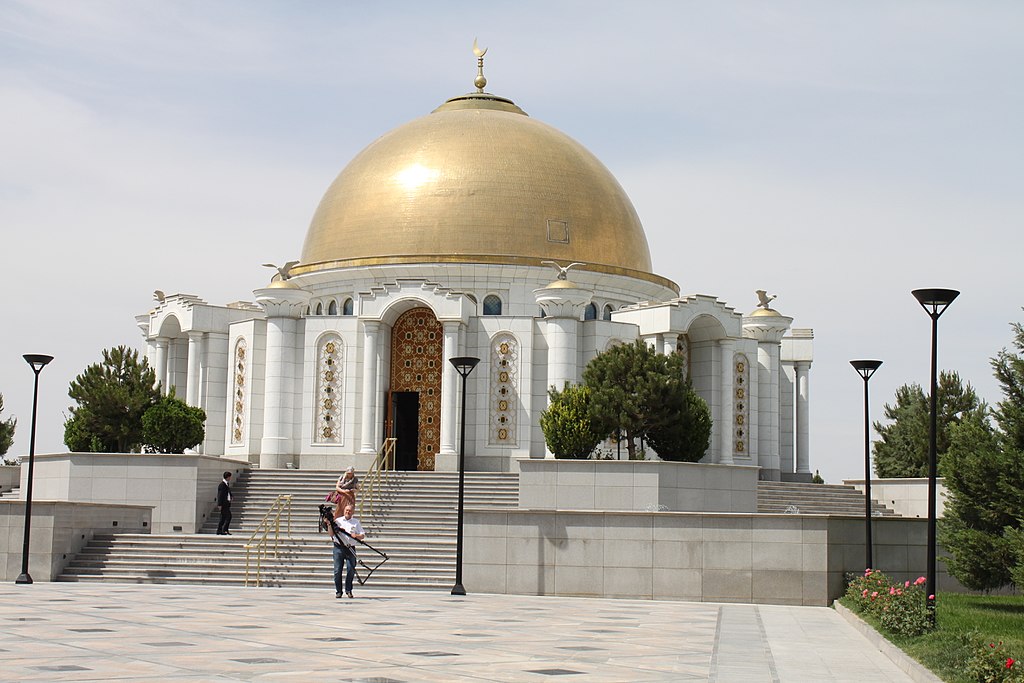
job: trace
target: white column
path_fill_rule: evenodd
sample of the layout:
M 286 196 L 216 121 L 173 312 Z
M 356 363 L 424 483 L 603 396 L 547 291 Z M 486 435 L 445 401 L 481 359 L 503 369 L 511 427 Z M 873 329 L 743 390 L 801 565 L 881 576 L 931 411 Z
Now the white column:
M 797 378 L 796 401 L 796 472 L 810 474 L 809 469 L 809 372 L 810 362 L 796 362 L 795 366 Z
M 663 344 L 662 353 L 667 356 L 675 353 L 679 335 L 676 333 L 665 333 L 663 336 Z
M 377 426 L 376 413 L 377 400 L 376 394 L 378 367 L 380 323 L 375 321 L 364 321 L 362 384 L 362 416 L 360 453 L 374 455 L 377 449 L 375 434 Z
M 454 366 L 450 363 L 450 359 L 459 355 L 460 322 L 445 321 L 443 325 L 444 333 L 443 358 L 443 368 L 441 394 L 440 456 L 456 456 L 458 402 L 460 394 L 460 377 Z M 450 458 L 442 457 L 442 461 L 447 465 Z M 440 461 L 435 457 L 435 469 L 442 469 L 436 466 Z M 457 470 L 457 461 L 453 460 L 454 464 Z
M 771 406 L 770 421 L 770 447 L 771 459 L 764 465 L 772 475 L 773 480 L 778 480 L 781 476 L 780 431 L 780 374 L 781 370 L 780 357 L 780 347 L 779 342 L 765 344 L 769 355 L 770 371 L 770 383 L 768 389 L 769 398 Z
M 721 464 L 733 464 L 733 454 L 735 423 L 734 406 L 734 367 L 733 369 L 735 342 L 730 339 L 722 339 L 718 342 L 721 356 L 720 369 L 720 378 L 721 387 L 719 412 L 720 436 L 717 462 Z
M 260 446 L 260 468 L 282 468 L 298 451 L 293 435 L 295 430 L 294 391 L 298 365 L 296 361 L 295 332 L 298 320 L 311 295 L 298 287 L 283 281 L 253 292 L 257 300 L 266 312 L 266 365 L 264 379 L 263 431 Z
M 548 354 L 548 383 L 560 392 L 566 383 L 573 384 L 578 383 L 577 342 L 579 321 L 571 318 L 550 318 L 544 318 L 547 325 L 549 349 Z
M 168 338 L 159 337 L 153 342 L 156 349 L 156 365 L 155 370 L 156 378 L 161 388 L 161 392 L 167 394 L 168 348 Z
M 267 318 L 266 337 L 266 368 L 264 390 L 264 424 L 261 445 L 260 468 L 280 468 L 282 456 L 286 451 L 285 443 L 287 439 L 284 422 L 287 411 L 284 376 L 286 363 L 286 350 L 284 346 L 286 334 L 285 326 L 286 319 L 278 317 Z
M 204 333 L 197 331 L 188 331 L 188 347 L 186 393 L 186 403 L 191 406 L 200 406 L 200 372 L 203 347 Z

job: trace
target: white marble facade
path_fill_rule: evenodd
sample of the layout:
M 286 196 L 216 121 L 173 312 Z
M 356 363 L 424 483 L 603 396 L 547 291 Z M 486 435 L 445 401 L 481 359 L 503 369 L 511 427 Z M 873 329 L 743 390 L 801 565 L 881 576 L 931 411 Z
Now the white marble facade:
M 247 460 L 269 468 L 339 469 L 348 464 L 365 469 L 387 436 L 401 431 L 421 449 L 409 468 L 449 470 L 457 469 L 461 384 L 448 358 L 473 355 L 481 360 L 467 381 L 466 448 L 469 469 L 517 472 L 519 458 L 548 458 L 539 424 L 549 387 L 579 381 L 587 362 L 614 344 L 643 339 L 659 352 L 685 354 L 692 385 L 711 407 L 714 423 L 712 442 L 703 462 L 760 466 L 762 479 L 809 476 L 809 373 L 812 357 L 812 330 L 791 328 L 792 319 L 764 307 L 745 316 L 711 295 L 680 296 L 676 284 L 650 272 L 650 253 L 633 205 L 609 172 L 574 140 L 530 118 L 510 101 L 481 91 L 449 100 L 434 112 L 380 138 L 354 160 L 329 189 L 309 229 L 298 266 L 252 292 L 254 301 L 217 306 L 185 293 L 167 296 L 137 321 L 146 341 L 146 354 L 163 386 L 208 413 L 207 435 L 200 452 Z M 417 308 L 429 328 L 425 345 L 392 341 L 401 316 Z M 430 387 L 392 392 L 400 375 Z M 578 263 L 561 277 L 544 260 Z M 449 243 L 463 250 L 446 255 Z M 482 142 L 472 147 L 478 126 Z
M 262 467 L 338 468 L 352 462 L 364 468 L 385 438 L 384 410 L 390 375 L 391 327 L 400 314 L 412 308 L 428 308 L 447 331 L 442 358 L 474 355 L 482 360 L 467 381 L 467 455 L 474 470 L 515 471 L 517 457 L 546 458 L 538 414 L 547 406 L 547 387 L 580 379 L 586 363 L 611 345 L 643 338 L 663 352 L 685 352 L 692 384 L 710 405 L 714 420 L 712 444 L 703 462 L 762 466 L 762 478 L 779 480 L 784 472 L 809 474 L 809 377 L 812 331 L 790 328 L 791 319 L 780 315 L 743 316 L 713 296 L 681 296 L 648 282 L 580 270 L 572 273 L 574 287 L 554 287 L 550 268 L 482 265 L 399 267 L 340 270 L 331 282 L 304 283 L 300 275 L 287 281 L 291 286 L 256 289 L 258 305 L 242 303 L 216 307 L 189 295 L 171 295 L 138 322 L 146 338 L 147 356 L 164 385 L 208 413 L 207 436 L 201 452 L 257 461 Z M 496 444 L 489 429 L 496 408 L 490 396 L 495 370 L 491 342 L 501 336 L 515 344 L 516 404 L 512 406 L 514 435 Z M 442 417 L 437 469 L 454 469 L 457 465 L 460 377 L 453 371 L 442 376 Z M 333 412 L 337 426 L 329 439 L 317 438 L 318 388 L 325 374 L 319 358 L 326 339 L 334 341 L 337 356 Z M 483 302 L 487 296 L 500 298 L 501 313 L 484 315 Z M 600 315 L 584 320 L 592 302 Z

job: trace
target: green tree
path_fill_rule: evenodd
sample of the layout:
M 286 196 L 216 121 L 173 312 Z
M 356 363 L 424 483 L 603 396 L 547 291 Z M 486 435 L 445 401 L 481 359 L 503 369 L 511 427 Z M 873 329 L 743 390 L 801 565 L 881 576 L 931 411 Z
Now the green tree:
M 691 420 L 699 430 L 702 424 L 697 404 L 690 396 L 691 392 L 684 377 L 683 358 L 677 354 L 664 355 L 656 352 L 640 339 L 632 344 L 616 346 L 598 355 L 588 364 L 583 373 L 584 381 L 591 391 L 591 415 L 605 437 L 615 434 L 621 434 L 626 444 L 630 459 L 637 459 L 637 444 L 642 440 L 659 439 L 666 453 L 685 440 L 675 430 L 679 421 Z M 680 446 L 689 457 L 700 442 L 700 433 L 694 433 L 690 438 L 695 442 L 689 446 Z M 692 417 L 685 413 L 686 407 L 693 407 L 696 412 Z
M 14 417 L 4 420 L 0 420 L 0 456 L 6 455 L 13 443 L 13 439 L 17 421 Z M 2 393 L 0 396 L 0 414 L 2 414 L 4 406 Z
M 206 418 L 205 412 L 200 408 L 191 406 L 176 398 L 173 390 L 162 398 L 142 415 L 143 441 L 147 451 L 161 453 L 180 453 L 201 443 L 205 435 L 204 425 Z
M 1003 399 L 993 413 L 996 425 L 992 426 L 986 411 L 970 412 L 950 430 L 951 442 L 941 469 L 948 492 L 944 517 L 939 524 L 940 539 L 951 555 L 948 561 L 949 571 L 965 586 L 980 590 L 989 590 L 1009 585 L 1024 586 L 1024 447 L 1023 435 L 1024 397 L 1021 390 L 1024 385 L 1024 332 L 1019 324 L 1013 324 L 1016 351 L 1002 350 L 991 360 L 994 374 L 1001 386 Z
M 71 414 L 65 424 L 65 443 L 72 451 L 117 452 L 130 452 L 138 449 L 142 442 L 142 415 L 161 398 L 154 372 L 144 358 L 140 361 L 137 351 L 120 346 L 102 351 L 103 361 L 89 366 L 71 382 L 68 395 L 78 403 L 69 409 Z
M 592 420 L 590 413 L 590 389 L 584 385 L 572 385 L 566 384 L 562 391 L 549 390 L 550 403 L 547 409 L 541 414 L 540 423 L 548 449 L 557 459 L 587 459 L 604 437 Z
M 706 402 L 692 388 L 687 380 L 680 389 L 669 393 L 665 408 L 673 415 L 667 422 L 652 428 L 648 433 L 647 441 L 663 460 L 683 462 L 697 462 L 703 457 L 710 445 L 712 426 L 711 412 Z
M 881 439 L 873 444 L 875 471 L 878 477 L 927 477 L 930 421 L 930 398 L 917 383 L 900 386 L 897 390 L 894 405 L 885 404 L 884 413 L 889 423 L 875 422 L 873 426 Z M 965 387 L 957 372 L 942 371 L 938 377 L 937 418 L 937 458 L 940 463 L 950 445 L 950 427 L 972 411 L 986 410 L 969 383 Z

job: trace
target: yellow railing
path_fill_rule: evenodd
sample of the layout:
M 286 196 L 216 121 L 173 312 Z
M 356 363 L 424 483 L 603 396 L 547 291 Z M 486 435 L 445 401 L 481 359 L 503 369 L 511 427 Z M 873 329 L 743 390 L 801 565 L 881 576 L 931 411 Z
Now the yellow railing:
M 381 505 L 381 500 L 389 475 L 395 468 L 395 438 L 387 438 L 381 446 L 372 465 L 368 470 L 361 485 L 358 500 L 358 518 L 369 521 Z
M 292 496 L 288 494 L 278 495 L 244 547 L 246 551 L 246 564 L 245 585 L 250 586 L 250 564 L 251 556 L 255 553 L 255 568 L 254 585 L 258 588 L 261 584 L 261 576 L 264 559 L 271 554 L 277 557 L 280 543 L 282 515 L 287 512 L 285 538 L 291 539 L 291 510 Z

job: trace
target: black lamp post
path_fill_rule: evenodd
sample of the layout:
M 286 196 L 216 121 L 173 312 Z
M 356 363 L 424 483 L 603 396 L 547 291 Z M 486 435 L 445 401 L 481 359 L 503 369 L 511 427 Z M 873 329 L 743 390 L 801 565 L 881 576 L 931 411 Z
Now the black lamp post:
M 882 363 L 880 360 L 851 360 L 851 364 L 864 380 L 864 455 L 865 489 L 866 502 L 865 507 L 866 542 L 866 568 L 873 568 L 872 515 L 871 477 L 870 458 L 870 443 L 869 402 L 868 381 Z
M 14 583 L 19 584 L 32 584 L 33 581 L 29 573 L 29 560 L 32 496 L 34 469 L 34 446 L 36 427 L 38 388 L 38 378 L 41 371 L 54 357 L 40 354 L 26 354 L 22 357 L 29 363 L 34 373 L 34 384 L 29 456 L 29 466 L 27 482 L 23 546 L 22 571 Z
M 934 288 L 913 290 L 912 293 L 932 320 L 931 345 L 930 408 L 930 430 L 928 460 L 928 512 L 926 590 L 929 619 L 934 623 L 935 617 L 935 598 L 937 587 L 936 502 L 937 452 L 937 326 L 939 318 L 960 293 L 956 290 Z
M 466 381 L 468 376 L 479 362 L 480 358 L 472 357 L 452 357 L 450 361 L 462 378 L 461 424 L 460 431 L 459 476 L 457 525 L 457 543 L 456 576 L 455 583 L 450 594 L 462 596 L 467 595 L 462 583 L 464 491 L 465 434 L 466 426 Z

